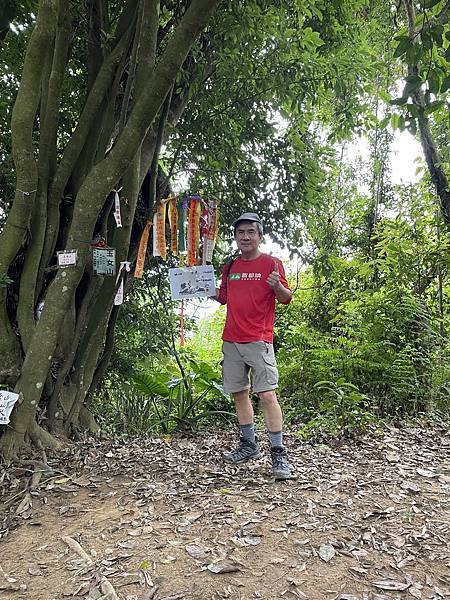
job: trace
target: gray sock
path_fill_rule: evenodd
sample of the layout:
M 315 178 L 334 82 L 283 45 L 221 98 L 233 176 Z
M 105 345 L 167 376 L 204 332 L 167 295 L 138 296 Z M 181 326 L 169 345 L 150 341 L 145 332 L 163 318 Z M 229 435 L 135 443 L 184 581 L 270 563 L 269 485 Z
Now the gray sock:
M 271 446 L 274 447 L 282 447 L 283 445 L 283 435 L 282 431 L 273 432 L 269 431 L 268 432 Z
M 255 432 L 254 425 L 255 424 L 252 423 L 248 424 L 240 425 L 240 427 L 241 435 L 243 439 L 251 442 L 255 442 Z

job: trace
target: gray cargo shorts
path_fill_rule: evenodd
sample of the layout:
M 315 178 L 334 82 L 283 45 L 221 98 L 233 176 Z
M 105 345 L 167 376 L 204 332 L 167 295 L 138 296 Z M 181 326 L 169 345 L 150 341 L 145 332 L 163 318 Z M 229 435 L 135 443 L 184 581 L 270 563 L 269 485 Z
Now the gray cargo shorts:
M 249 376 L 251 372 L 251 386 L 253 391 L 257 393 L 276 389 L 278 382 L 278 371 L 274 353 L 273 344 L 262 341 L 243 343 L 237 343 L 224 341 L 222 345 L 223 358 L 222 365 L 222 374 L 224 390 L 228 393 L 235 393 L 250 388 L 250 380 Z

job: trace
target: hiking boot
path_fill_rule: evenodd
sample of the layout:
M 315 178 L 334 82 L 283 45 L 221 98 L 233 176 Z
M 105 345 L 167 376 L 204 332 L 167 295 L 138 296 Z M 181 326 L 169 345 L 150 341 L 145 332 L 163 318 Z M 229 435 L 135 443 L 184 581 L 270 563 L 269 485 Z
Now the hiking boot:
M 223 456 L 224 461 L 231 464 L 236 464 L 243 463 L 249 460 L 261 457 L 259 446 L 257 441 L 253 442 L 240 437 L 240 442 L 238 448 L 231 452 L 224 453 Z
M 291 478 L 291 470 L 288 461 L 286 449 L 283 447 L 272 447 L 271 451 L 272 465 L 272 473 L 276 481 L 277 480 L 286 480 Z

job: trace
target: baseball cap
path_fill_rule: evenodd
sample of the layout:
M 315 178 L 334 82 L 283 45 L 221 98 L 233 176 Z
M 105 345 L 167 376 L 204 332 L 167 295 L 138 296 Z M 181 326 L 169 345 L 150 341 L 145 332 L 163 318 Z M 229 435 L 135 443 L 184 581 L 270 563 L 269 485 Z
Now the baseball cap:
M 258 214 L 250 212 L 245 212 L 247 213 L 244 213 L 237 219 L 231 225 L 235 228 L 240 221 L 249 221 L 258 222 L 262 227 L 262 223 L 260 218 Z

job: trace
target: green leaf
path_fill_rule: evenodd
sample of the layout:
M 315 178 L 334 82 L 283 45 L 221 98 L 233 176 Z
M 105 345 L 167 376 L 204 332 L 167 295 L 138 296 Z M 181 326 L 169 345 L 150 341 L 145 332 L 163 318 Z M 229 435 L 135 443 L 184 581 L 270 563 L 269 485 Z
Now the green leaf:
M 210 365 L 206 362 L 202 361 L 197 362 L 193 360 L 189 360 L 190 365 L 195 373 L 204 379 L 208 381 L 219 379 L 220 377 L 219 373 Z
M 416 135 L 417 131 L 417 123 L 416 119 L 412 118 L 409 122 L 407 128 L 409 130 L 411 134 Z
M 395 113 L 391 115 L 391 126 L 393 130 L 399 129 L 398 128 L 398 123 L 399 115 Z
M 384 90 L 380 90 L 379 94 L 382 99 L 383 100 L 387 103 L 389 103 L 391 98 L 390 97 L 389 93 Z
M 378 125 L 380 129 L 386 129 L 387 126 L 390 120 L 389 116 L 385 116 L 379 123 L 379 125 Z
M 409 36 L 402 36 L 394 52 L 394 58 L 397 58 L 401 56 L 412 46 L 412 42 Z
M 421 33 L 420 37 L 423 48 L 430 51 L 433 46 L 433 40 L 431 35 L 429 31 L 424 29 Z
M 405 105 L 407 102 L 407 97 L 402 97 L 391 100 L 390 103 L 392 105 Z
M 400 115 L 398 121 L 398 127 L 400 131 L 404 131 L 405 127 L 405 119 L 403 115 Z
M 430 114 L 434 112 L 444 105 L 444 100 L 440 100 L 432 102 L 425 107 L 424 111 L 426 114 Z
M 412 104 L 407 104 L 406 107 L 411 116 L 417 118 L 419 115 L 419 109 L 416 105 Z
M 407 51 L 405 55 L 405 59 L 408 65 L 412 65 L 413 66 L 418 64 L 422 58 L 424 53 L 425 53 L 420 44 L 413 44 Z
M 434 69 L 430 69 L 427 79 L 429 89 L 430 93 L 431 93 L 435 94 L 439 92 L 440 84 L 440 77 L 438 72 Z
M 0 287 L 5 287 L 10 284 L 13 283 L 12 279 L 8 277 L 9 276 L 5 273 L 0 273 Z
M 439 23 L 432 27 L 431 32 L 432 37 L 438 47 L 442 47 L 443 43 L 443 33 L 444 29 L 442 25 Z
M 406 83 L 403 90 L 402 95 L 404 98 L 408 98 L 408 97 L 413 95 L 415 91 L 419 89 L 423 82 L 421 78 L 417 76 L 414 76 L 407 78 Z
M 169 390 L 166 384 L 161 379 L 163 378 L 156 376 L 154 377 L 146 373 L 134 373 L 132 378 L 135 389 L 142 394 L 149 396 L 158 396 L 167 397 L 169 394 Z
M 421 0 L 421 3 L 425 9 L 427 9 L 431 8 L 440 2 L 442 0 Z
M 440 91 L 441 93 L 445 93 L 449 88 L 450 90 L 450 75 L 447 75 L 441 84 Z

